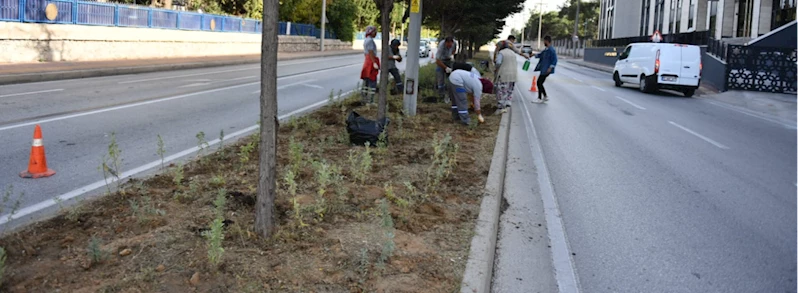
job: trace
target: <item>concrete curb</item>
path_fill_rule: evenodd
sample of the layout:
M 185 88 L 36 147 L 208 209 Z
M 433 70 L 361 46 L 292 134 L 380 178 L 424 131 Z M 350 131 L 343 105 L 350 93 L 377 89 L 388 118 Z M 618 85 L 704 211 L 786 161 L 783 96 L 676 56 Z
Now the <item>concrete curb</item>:
M 460 289 L 460 293 L 488 293 L 491 289 L 495 253 L 497 241 L 506 166 L 508 147 L 511 110 L 502 116 L 490 168 L 478 217 L 471 244 L 469 256 Z
M 62 80 L 118 75 L 148 73 L 152 72 L 180 70 L 248 64 L 260 63 L 260 59 L 240 59 L 234 60 L 207 62 L 184 63 L 142 66 L 91 69 L 67 71 L 58 71 L 20 74 L 4 75 L 0 75 L 0 85 Z M 310 55 L 308 56 L 280 58 L 279 61 L 283 61 L 319 57 L 318 55 Z M 362 54 L 358 51 L 339 54 L 331 54 L 325 56 L 341 56 Z

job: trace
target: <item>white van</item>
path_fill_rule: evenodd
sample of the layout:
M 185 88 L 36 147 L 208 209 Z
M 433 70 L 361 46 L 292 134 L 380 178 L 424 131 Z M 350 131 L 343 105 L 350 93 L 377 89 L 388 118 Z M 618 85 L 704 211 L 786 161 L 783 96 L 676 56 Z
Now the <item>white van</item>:
M 692 97 L 700 83 L 702 66 L 701 59 L 701 52 L 699 46 L 668 43 L 634 43 L 627 46 L 623 52 L 619 55 L 615 65 L 613 77 L 616 86 L 621 87 L 624 83 L 637 84 L 642 92 L 654 92 L 660 89 L 668 89 L 682 92 L 687 97 Z

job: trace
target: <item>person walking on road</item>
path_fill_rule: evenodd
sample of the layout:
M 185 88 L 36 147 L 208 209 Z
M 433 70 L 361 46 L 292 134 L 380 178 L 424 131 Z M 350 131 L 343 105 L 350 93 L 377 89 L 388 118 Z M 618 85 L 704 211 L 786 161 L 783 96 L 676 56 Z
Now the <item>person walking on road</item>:
M 362 104 L 373 103 L 375 94 L 377 89 L 377 78 L 380 67 L 380 61 L 376 54 L 377 48 L 374 38 L 378 32 L 374 26 L 368 26 L 365 31 L 364 50 L 365 59 L 361 71 L 361 75 L 360 77 L 364 83 L 361 89 Z
M 540 60 L 533 71 L 540 71 L 540 75 L 537 81 L 538 93 L 539 91 L 538 100 L 542 102 L 548 101 L 548 96 L 544 86 L 545 81 L 549 75 L 554 74 L 555 68 L 557 64 L 557 55 L 555 49 L 551 45 L 551 37 L 547 35 L 544 38 L 544 44 L 546 48 L 538 54 L 534 56 Z
M 456 48 L 453 37 L 449 36 L 444 39 L 444 41 L 439 44 L 435 57 L 435 61 L 438 67 L 436 69 L 436 79 L 438 95 L 446 103 L 448 103 L 452 96 L 450 86 L 447 86 L 447 77 L 452 71 L 453 59 Z M 456 113 L 456 109 L 452 108 L 453 113 Z
M 517 79 L 517 68 L 518 66 L 514 51 L 509 46 L 508 42 L 502 41 L 497 44 L 496 52 L 498 52 L 495 61 L 496 71 L 495 78 L 497 106 L 497 113 L 503 113 L 507 111 L 507 108 L 511 106 L 511 101 L 515 83 Z
M 390 44 L 391 54 L 386 62 L 386 67 L 389 73 L 393 76 L 395 83 L 395 89 L 396 94 L 401 93 L 403 88 L 403 82 L 401 76 L 397 67 L 396 66 L 396 62 L 401 62 L 402 60 L 399 47 L 401 42 L 397 39 L 393 39 Z
M 453 103 L 452 107 L 456 110 L 453 111 L 453 121 L 466 125 L 470 125 L 470 119 L 468 110 L 469 104 L 467 94 L 473 94 L 474 98 L 474 108 L 480 123 L 484 123 L 484 118 L 481 114 L 481 107 L 480 102 L 482 93 L 491 93 L 493 90 L 493 84 L 488 80 L 480 77 L 479 72 L 475 69 L 469 70 L 458 69 L 451 72 L 449 79 L 453 89 Z

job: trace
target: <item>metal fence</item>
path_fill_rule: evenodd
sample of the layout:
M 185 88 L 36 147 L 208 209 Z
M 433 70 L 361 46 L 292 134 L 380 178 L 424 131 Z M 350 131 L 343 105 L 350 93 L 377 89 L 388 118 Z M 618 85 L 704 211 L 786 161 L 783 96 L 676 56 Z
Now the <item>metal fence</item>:
M 0 0 L 0 21 L 89 25 L 131 27 L 232 32 L 260 33 L 262 29 L 261 20 L 227 16 L 153 8 L 144 6 L 73 0 Z M 279 35 L 295 35 L 320 37 L 321 31 L 313 25 L 284 22 L 279 22 Z M 324 38 L 336 39 L 335 34 L 327 30 Z
M 784 93 L 795 93 L 797 81 L 796 76 L 796 49 L 790 49 L 766 47 L 760 47 L 737 45 L 726 45 L 726 87 L 730 90 L 743 90 Z
M 697 31 L 699 32 L 680 33 L 663 35 L 662 37 L 663 42 L 668 43 L 676 43 L 694 45 L 707 45 L 710 39 L 710 31 Z M 636 37 L 618 38 L 612 39 L 592 40 L 586 43 L 586 47 L 624 47 L 632 43 L 651 42 L 650 36 L 638 36 Z

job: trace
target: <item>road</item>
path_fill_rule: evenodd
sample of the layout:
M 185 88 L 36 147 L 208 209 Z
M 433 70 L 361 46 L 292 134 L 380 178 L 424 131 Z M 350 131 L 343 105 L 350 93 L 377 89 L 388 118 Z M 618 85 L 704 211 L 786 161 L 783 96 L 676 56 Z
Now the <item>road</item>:
M 551 292 L 546 289 L 559 284 L 562 292 L 796 292 L 796 124 L 787 125 L 749 115 L 696 98 L 686 98 L 676 93 L 642 94 L 632 86 L 615 88 L 608 74 L 561 62 L 556 71 L 545 83 L 551 101 L 541 105 L 529 90 L 533 73 L 520 71 L 512 119 L 527 131 L 514 131 L 516 147 L 510 146 L 510 157 L 534 164 L 521 178 L 508 168 L 506 186 L 516 185 L 518 189 L 529 188 L 522 198 L 506 191 L 510 206 L 502 220 L 494 292 Z M 546 264 L 539 265 L 540 259 L 527 260 L 519 254 L 540 254 L 540 235 L 549 237 L 550 250 Z M 544 216 L 538 213 L 546 213 L 547 232 L 523 226 L 541 222 Z M 550 271 L 543 277 L 534 275 L 549 266 Z M 563 287 L 569 283 L 576 284 L 575 288 Z
M 122 154 L 122 170 L 123 175 L 143 176 L 160 168 L 160 159 L 157 153 L 157 134 L 163 137 L 167 159 L 175 160 L 188 158 L 197 146 L 196 133 L 204 132 L 208 141 L 217 139 L 221 130 L 231 139 L 250 133 L 256 128 L 259 115 L 259 64 L 246 65 L 57 81 L 0 86 L 0 165 L 5 166 L 0 171 L 0 190 L 13 185 L 17 195 L 24 192 L 20 206 L 23 213 L 54 210 L 52 198 L 80 198 L 103 193 L 104 188 L 103 177 L 98 168 L 110 142 L 110 135 L 114 132 Z M 284 61 L 278 62 L 278 114 L 282 118 L 311 110 L 324 104 L 332 93 L 347 92 L 356 88 L 363 59 L 361 55 L 343 56 Z M 48 165 L 58 173 L 54 177 L 33 180 L 20 178 L 18 173 L 26 169 L 30 152 L 32 135 L 35 123 L 42 126 Z M 8 213 L 13 199 L 0 214 Z M 6 223 L 7 217 L 3 216 L 0 224 Z M 427 63 L 430 58 L 425 58 L 420 62 Z M 398 65 L 403 71 L 404 62 Z M 41 216 L 35 212 L 29 216 Z

